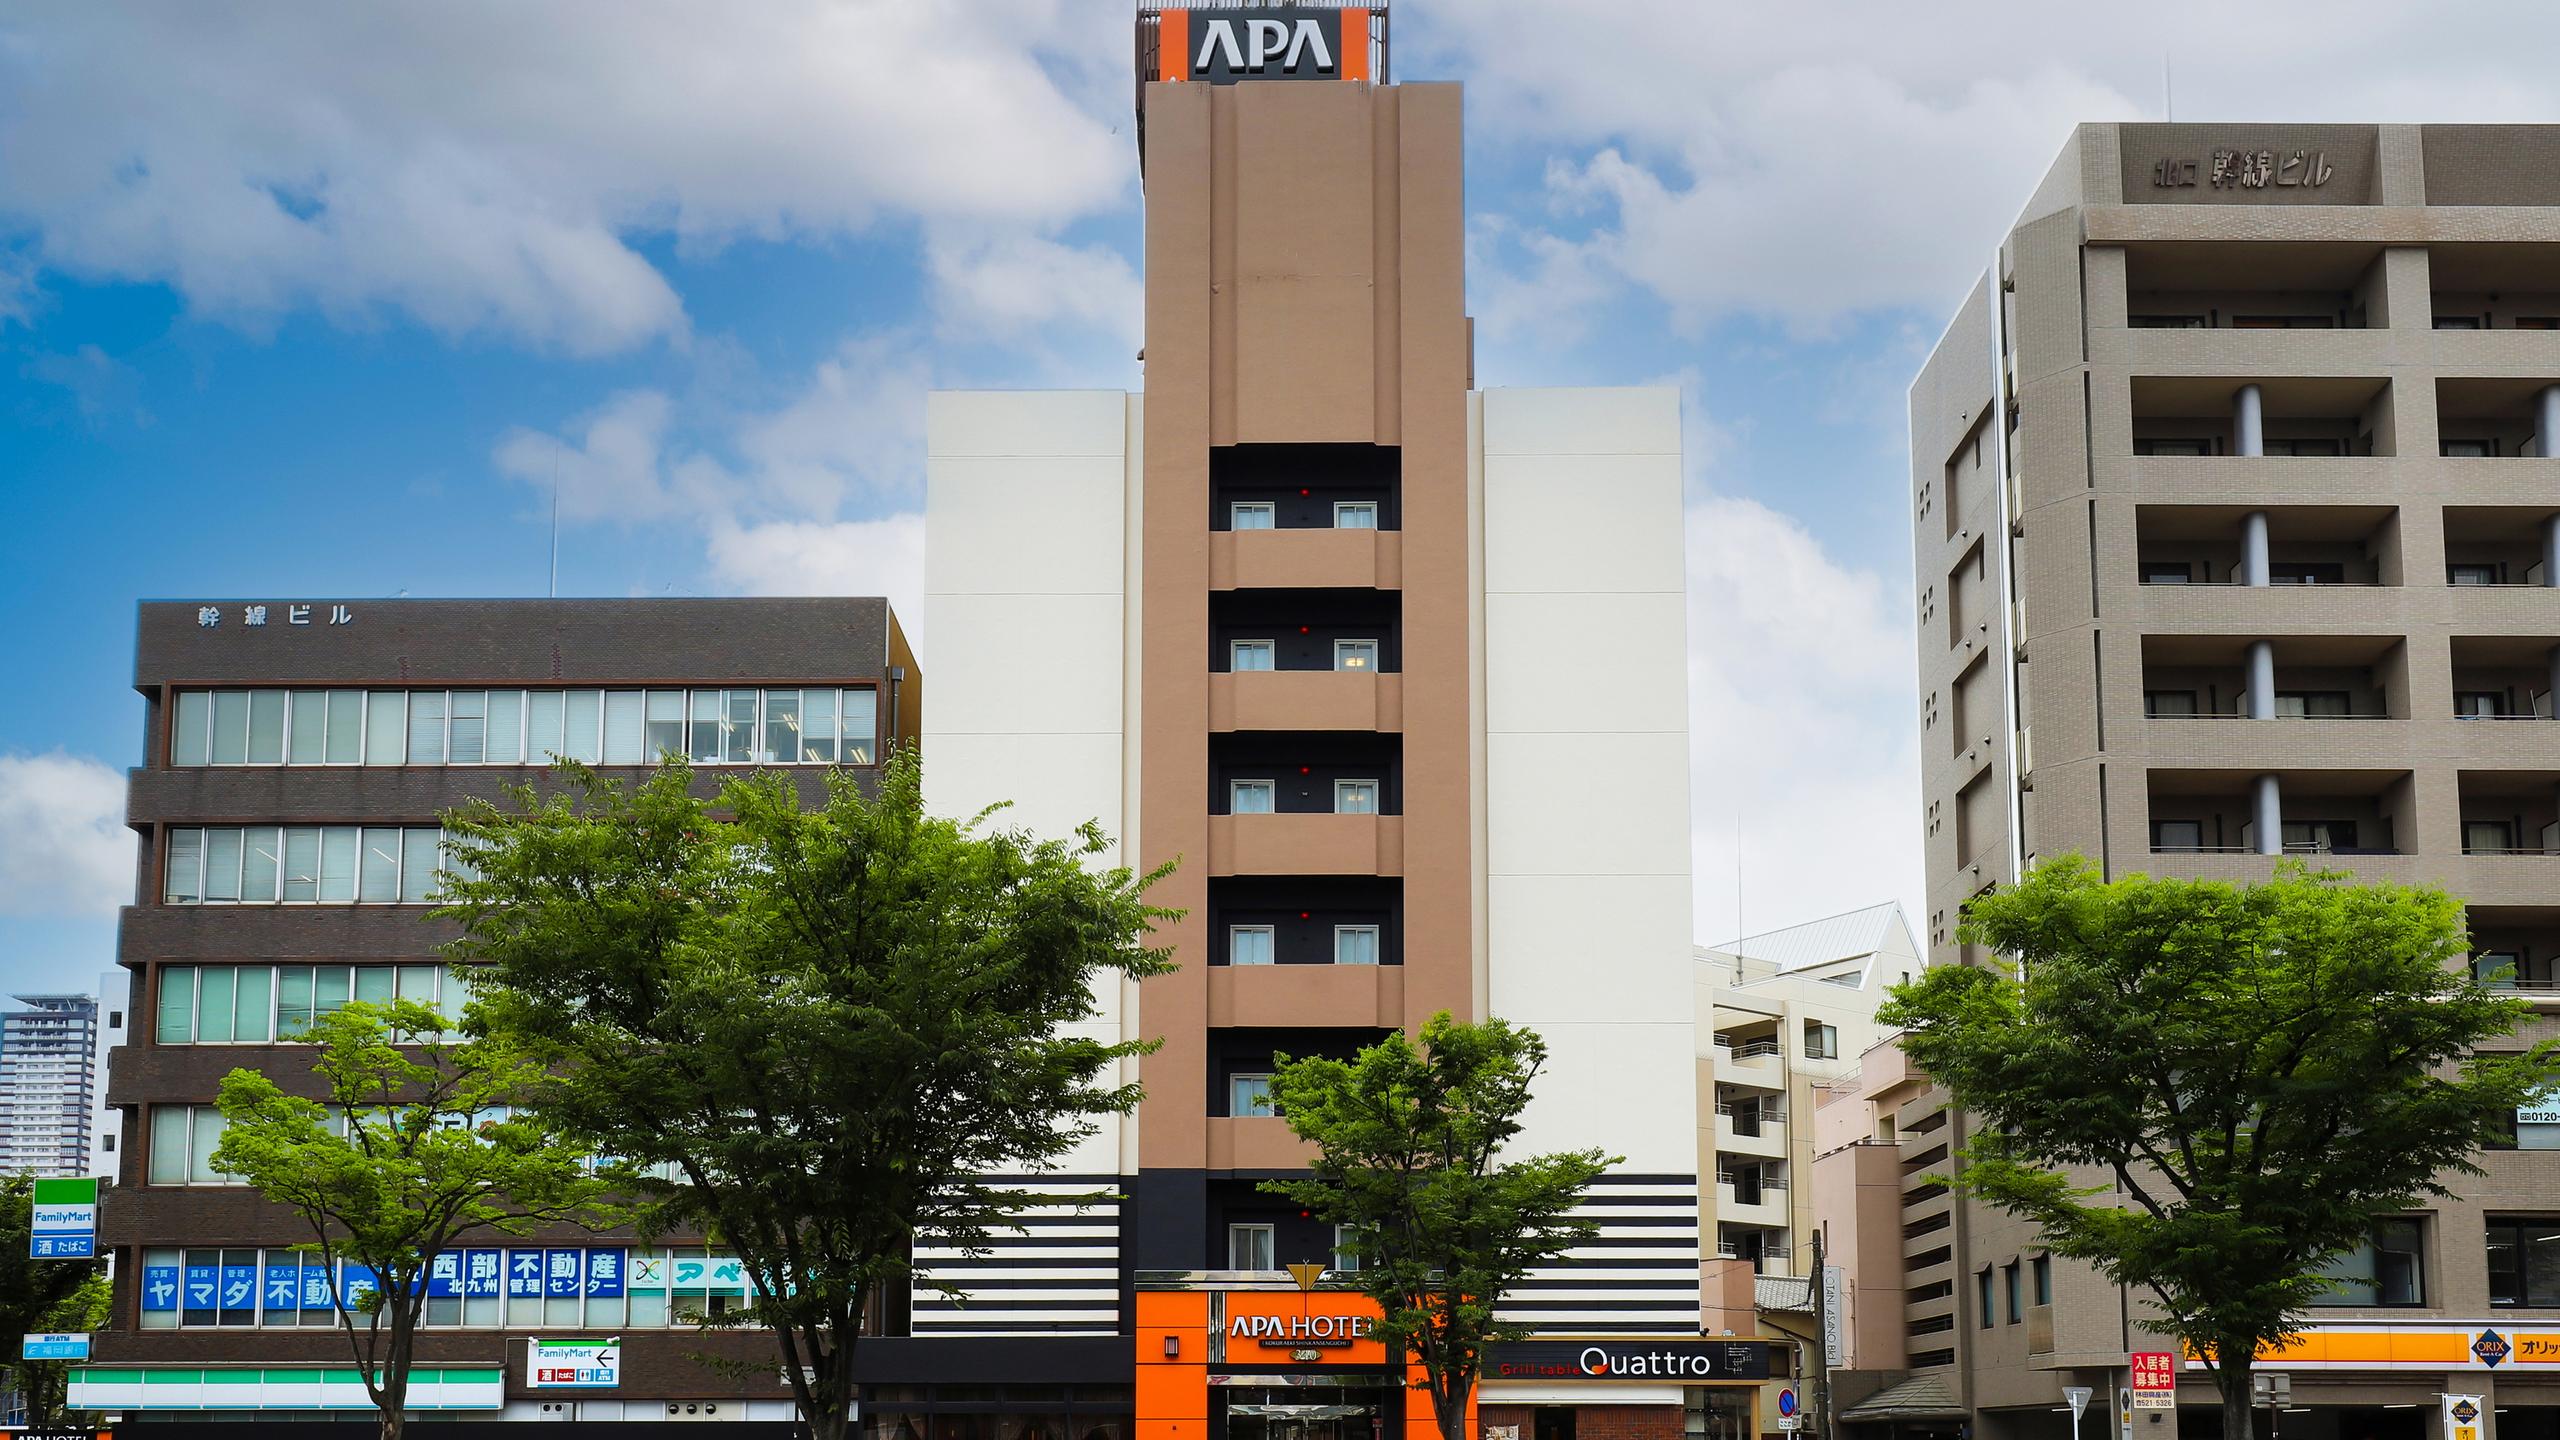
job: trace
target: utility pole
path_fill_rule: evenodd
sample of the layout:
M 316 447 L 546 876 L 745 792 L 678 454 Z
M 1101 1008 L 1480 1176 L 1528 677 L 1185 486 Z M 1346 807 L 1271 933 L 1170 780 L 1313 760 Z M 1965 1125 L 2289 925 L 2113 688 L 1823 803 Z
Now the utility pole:
M 1814 1404 L 1810 1407 L 1815 1422 L 1816 1440 L 1829 1440 L 1832 1433 L 1829 1343 L 1830 1320 L 1827 1295 L 1828 1286 L 1823 1231 L 1816 1225 L 1811 1240 L 1813 1303 L 1816 1331 L 1813 1348 L 1812 1376 Z

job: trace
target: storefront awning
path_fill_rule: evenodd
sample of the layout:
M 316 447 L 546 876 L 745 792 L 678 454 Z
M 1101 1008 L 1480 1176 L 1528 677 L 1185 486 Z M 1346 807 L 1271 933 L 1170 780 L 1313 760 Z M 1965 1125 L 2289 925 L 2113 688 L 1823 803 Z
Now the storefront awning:
M 1845 1423 L 1960 1417 L 1963 1413 L 1947 1380 L 1938 1375 L 1922 1375 L 1888 1386 L 1841 1413 L 1840 1420 Z

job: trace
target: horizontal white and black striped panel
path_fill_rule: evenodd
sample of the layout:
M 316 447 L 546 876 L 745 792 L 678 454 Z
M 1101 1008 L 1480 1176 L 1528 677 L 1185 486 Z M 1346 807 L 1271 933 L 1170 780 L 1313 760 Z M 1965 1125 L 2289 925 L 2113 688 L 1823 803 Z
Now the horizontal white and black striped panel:
M 1121 1287 L 1118 1194 L 1121 1176 L 1046 1176 L 1032 1178 L 1002 1177 L 991 1182 L 1054 1198 L 1017 1215 L 1022 1230 L 1000 1229 L 989 1235 L 985 1252 L 970 1256 L 950 1247 L 918 1245 L 911 1334 L 959 1336 L 1115 1335 L 1119 1332 Z M 1098 1192 L 1106 1197 L 1079 1207 L 1077 1199 Z
M 1576 1213 L 1599 1224 L 1596 1235 L 1569 1250 L 1560 1264 L 1535 1271 L 1505 1296 L 1497 1315 L 1555 1335 L 1694 1333 L 1701 1320 L 1699 1207 L 1696 1176 L 1613 1174 L 1595 1182 Z

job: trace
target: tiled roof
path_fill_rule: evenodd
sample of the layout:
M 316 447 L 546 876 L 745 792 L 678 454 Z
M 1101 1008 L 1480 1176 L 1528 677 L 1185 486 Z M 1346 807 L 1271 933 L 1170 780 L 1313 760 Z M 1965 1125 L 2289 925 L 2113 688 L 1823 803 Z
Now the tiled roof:
M 1958 1416 L 1962 1413 L 1947 1377 L 1937 1372 L 1917 1375 L 1882 1389 L 1841 1413 L 1839 1419 L 1844 1422 Z

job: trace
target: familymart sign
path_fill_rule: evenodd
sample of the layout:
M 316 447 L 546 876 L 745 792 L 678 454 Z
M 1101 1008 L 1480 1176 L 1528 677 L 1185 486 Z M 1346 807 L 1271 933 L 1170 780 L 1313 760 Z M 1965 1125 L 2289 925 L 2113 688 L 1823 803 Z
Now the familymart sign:
M 85 1259 L 94 1257 L 99 1180 L 91 1177 L 72 1179 L 37 1179 L 33 1183 L 30 1248 L 31 1259 Z

